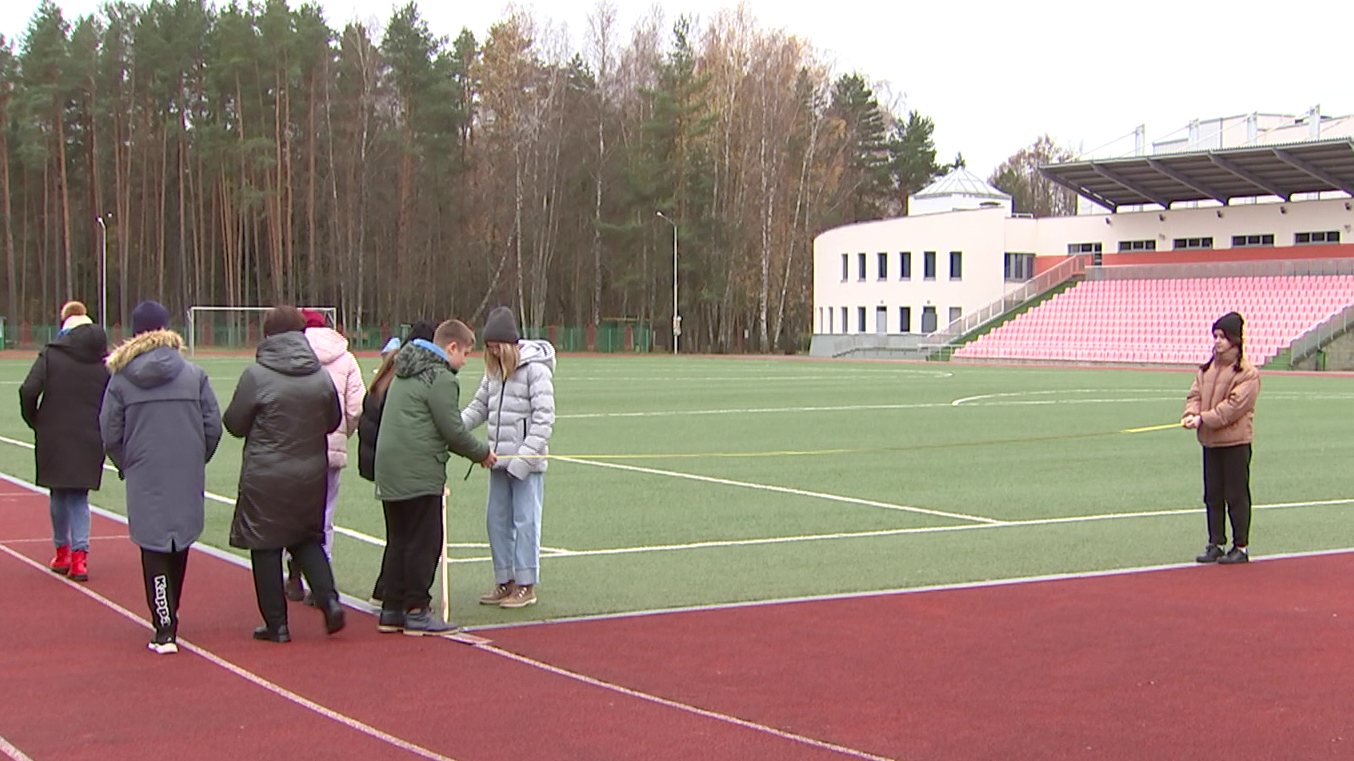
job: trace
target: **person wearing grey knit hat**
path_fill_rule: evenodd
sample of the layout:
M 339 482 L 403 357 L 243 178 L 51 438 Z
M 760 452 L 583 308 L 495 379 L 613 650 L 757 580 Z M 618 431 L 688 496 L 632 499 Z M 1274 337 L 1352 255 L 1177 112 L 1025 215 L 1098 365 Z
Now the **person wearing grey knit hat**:
M 1243 355 L 1243 318 L 1238 312 L 1228 312 L 1212 324 L 1214 351 L 1209 360 L 1200 366 L 1187 398 L 1181 426 L 1195 431 L 1203 450 L 1204 494 L 1209 538 L 1203 554 L 1195 558 L 1200 563 L 1238 564 L 1248 562 L 1249 532 L 1252 512 L 1249 473 L 1252 452 L 1254 411 L 1260 388 L 1260 378 L 1257 368 Z M 1233 529 L 1233 549 L 1224 552 L 1228 519 Z
M 513 610 L 537 603 L 536 585 L 539 579 L 540 531 L 543 501 L 543 475 L 547 468 L 548 446 L 555 419 L 553 376 L 557 353 L 548 341 L 520 339 L 511 309 L 499 306 L 490 312 L 483 332 L 485 373 L 471 402 L 461 411 L 462 422 L 469 430 L 486 423 L 489 446 L 500 458 L 490 471 L 486 511 L 486 524 L 496 584 L 480 598 L 480 603 Z
M 499 306 L 490 311 L 485 324 L 482 340 L 486 344 L 490 342 L 511 343 L 517 343 L 520 339 L 512 309 L 505 306 Z

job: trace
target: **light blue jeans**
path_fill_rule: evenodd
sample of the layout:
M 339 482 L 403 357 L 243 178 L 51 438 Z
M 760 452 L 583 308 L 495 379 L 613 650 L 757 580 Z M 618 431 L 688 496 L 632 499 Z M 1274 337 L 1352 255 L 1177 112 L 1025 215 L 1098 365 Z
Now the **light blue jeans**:
M 91 522 L 88 499 L 88 490 L 54 488 L 50 489 L 49 500 L 50 512 L 53 529 L 53 539 L 56 546 L 70 546 L 71 550 L 88 551 L 90 527 Z
M 543 473 L 534 472 L 521 481 L 501 469 L 492 469 L 490 473 L 486 517 L 486 525 L 494 568 L 496 583 L 502 584 L 511 580 L 520 585 L 535 585 L 539 577 L 540 531 L 543 499 Z

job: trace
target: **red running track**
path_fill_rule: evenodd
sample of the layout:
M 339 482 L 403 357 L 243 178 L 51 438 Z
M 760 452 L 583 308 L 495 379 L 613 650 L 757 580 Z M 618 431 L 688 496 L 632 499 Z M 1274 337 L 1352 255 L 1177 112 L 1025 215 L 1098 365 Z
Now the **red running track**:
M 137 552 L 119 523 L 95 516 L 88 591 L 41 568 L 50 553 L 45 497 L 0 481 L 0 586 L 7 602 L 0 633 L 0 756 L 10 747 L 36 761 L 168 757 L 200 759 L 454 759 L 461 761 L 596 759 L 793 759 L 888 758 L 909 761 L 995 759 L 1171 759 L 1236 753 L 1248 759 L 1314 759 L 1354 757 L 1354 656 L 1349 655 L 1354 616 L 1354 555 L 1344 554 L 1098 577 L 549 624 L 479 632 L 494 641 L 487 647 L 377 633 L 371 616 L 351 610 L 348 629 L 327 639 L 318 612 L 296 605 L 291 610 L 294 643 L 278 646 L 248 637 L 258 617 L 248 571 L 200 551 L 190 558 L 180 634 L 200 652 L 158 657 L 144 649 L 149 635 Z

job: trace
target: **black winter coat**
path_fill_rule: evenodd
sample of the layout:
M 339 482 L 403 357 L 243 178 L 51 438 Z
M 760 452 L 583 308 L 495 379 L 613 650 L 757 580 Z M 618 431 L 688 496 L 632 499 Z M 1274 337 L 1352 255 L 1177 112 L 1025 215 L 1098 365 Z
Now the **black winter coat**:
M 258 347 L 255 363 L 244 370 L 222 420 L 229 433 L 245 439 L 236 505 L 229 540 L 231 546 L 253 550 L 282 549 L 310 540 L 322 541 L 328 466 L 326 435 L 342 425 L 343 416 L 334 384 L 318 360 L 302 332 L 293 331 L 266 337 Z
M 42 349 L 19 390 L 22 418 L 35 434 L 36 483 L 43 487 L 92 490 L 100 488 L 104 455 L 99 429 L 99 412 L 110 375 L 103 361 L 108 353 L 107 336 L 100 326 L 89 324 L 76 327 L 60 335 Z
M 384 392 L 379 395 L 369 392 L 364 398 L 363 407 L 358 426 L 358 468 L 360 477 L 375 482 L 375 465 L 377 440 L 385 399 Z

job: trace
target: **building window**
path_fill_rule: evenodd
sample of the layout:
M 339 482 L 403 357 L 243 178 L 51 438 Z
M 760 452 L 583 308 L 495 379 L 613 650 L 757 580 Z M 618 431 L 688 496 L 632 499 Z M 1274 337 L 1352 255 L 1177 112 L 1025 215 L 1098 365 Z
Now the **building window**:
M 849 278 L 849 255 L 845 253 L 841 255 L 841 278 L 842 282 L 846 282 Z
M 858 281 L 866 281 L 867 257 L 865 253 L 858 253 Z
M 1196 249 L 1213 249 L 1213 237 L 1200 237 L 1198 238 L 1176 238 L 1173 242 L 1173 247 L 1175 250 Z
M 866 314 L 866 308 L 862 306 L 857 308 L 858 316 L 858 333 L 864 333 L 867 331 Z
M 848 312 L 848 308 L 844 306 L 840 308 L 840 323 L 842 327 L 842 333 L 849 333 Z
M 950 272 L 949 276 L 951 280 L 958 280 L 962 279 L 962 252 L 956 251 L 950 251 Z
M 1326 231 L 1324 232 L 1311 232 L 1295 233 L 1294 243 L 1298 245 L 1315 244 L 1336 244 L 1340 243 L 1341 237 L 1339 231 Z
M 881 306 L 876 308 L 876 317 L 875 332 L 878 334 L 887 334 L 887 307 Z
M 1254 235 L 1236 235 L 1232 236 L 1232 248 L 1247 247 L 1274 246 L 1274 234 L 1256 234 Z
M 921 332 L 925 334 L 934 333 L 937 329 L 937 321 L 936 308 L 933 306 L 924 306 L 921 318 Z
M 1098 241 L 1093 243 L 1073 243 L 1068 245 L 1068 255 L 1087 254 L 1103 253 L 1103 244 Z
M 927 250 L 924 254 L 924 280 L 934 280 L 936 276 L 936 252 Z
M 1004 279 L 1008 281 L 1026 281 L 1034 277 L 1034 263 L 1035 255 L 1031 253 L 1013 253 L 1007 252 L 1004 258 Z
M 949 312 L 949 321 L 951 324 L 962 319 L 963 317 L 963 312 L 962 307 L 950 307 Z
M 911 312 L 910 307 L 899 307 L 899 331 L 902 333 L 911 333 Z
M 905 280 L 911 279 L 911 252 L 905 251 L 900 253 L 900 279 Z
M 1146 240 L 1129 240 L 1119 241 L 1118 250 L 1120 253 L 1129 252 L 1156 251 L 1156 239 L 1148 239 Z
M 887 279 L 888 259 L 888 254 L 885 252 L 879 252 L 877 255 L 877 279 L 882 281 Z

